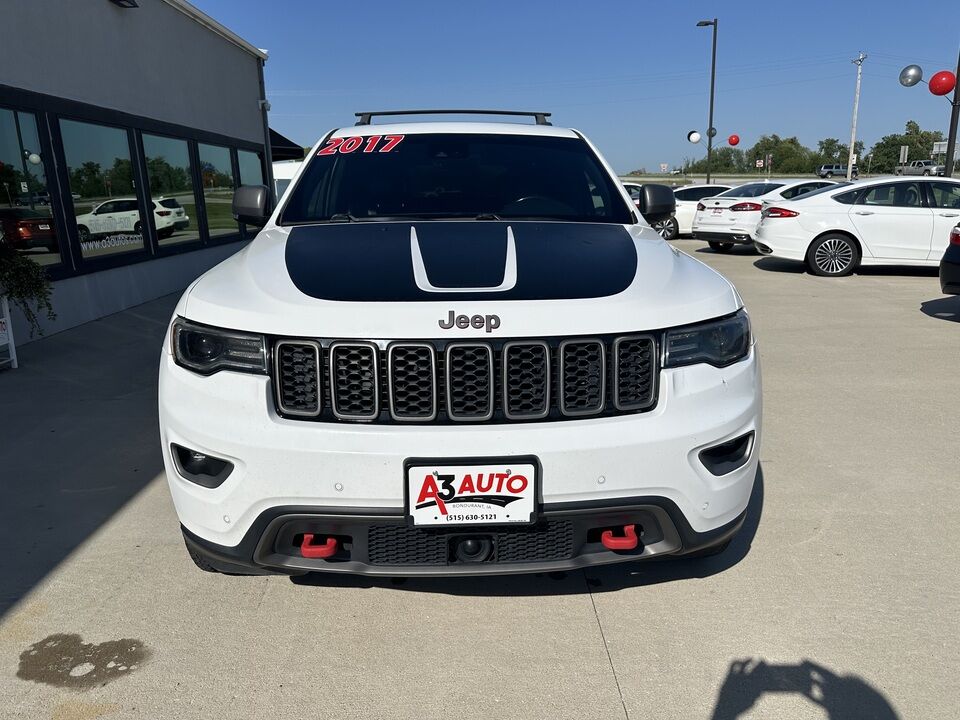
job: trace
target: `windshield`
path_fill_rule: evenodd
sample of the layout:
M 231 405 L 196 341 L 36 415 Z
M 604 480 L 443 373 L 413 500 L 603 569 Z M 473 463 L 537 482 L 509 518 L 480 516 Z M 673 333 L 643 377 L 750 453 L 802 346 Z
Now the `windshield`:
M 716 196 L 717 197 L 759 197 L 775 190 L 783 186 L 783 183 L 749 183 L 741 186 L 732 188 Z
M 357 140 L 336 138 L 327 141 L 302 174 L 282 213 L 280 225 L 332 222 L 451 218 L 506 219 L 538 219 L 625 224 L 634 222 L 634 215 L 624 200 L 619 185 L 613 181 L 583 139 L 499 134 L 433 134 L 366 136 Z

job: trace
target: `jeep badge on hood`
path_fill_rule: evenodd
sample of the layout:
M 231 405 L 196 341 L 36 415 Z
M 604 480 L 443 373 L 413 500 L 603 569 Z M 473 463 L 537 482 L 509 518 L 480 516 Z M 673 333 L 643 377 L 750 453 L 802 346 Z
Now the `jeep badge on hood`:
M 462 315 L 455 315 L 455 311 L 449 310 L 447 320 L 439 319 L 438 324 L 441 329 L 450 329 L 456 326 L 457 328 L 464 329 L 471 327 L 478 329 L 486 328 L 486 333 L 490 333 L 494 330 L 500 327 L 501 322 L 498 315 L 481 315 L 477 314 L 472 316 Z

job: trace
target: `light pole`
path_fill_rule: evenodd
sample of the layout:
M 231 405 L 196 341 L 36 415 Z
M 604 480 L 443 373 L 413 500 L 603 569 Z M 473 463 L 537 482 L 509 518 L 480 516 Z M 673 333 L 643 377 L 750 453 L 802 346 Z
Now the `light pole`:
M 709 185 L 711 181 L 711 165 L 712 145 L 713 137 L 717 134 L 713 124 L 716 59 L 718 18 L 712 20 L 702 20 L 697 23 L 697 27 L 705 27 L 712 26 L 712 51 L 711 74 L 710 92 L 709 111 L 707 135 L 707 174 L 706 181 Z
M 848 153 L 848 159 L 846 176 L 846 180 L 850 181 L 852 177 L 854 161 L 856 134 L 857 119 L 861 85 L 862 73 L 862 65 L 867 56 L 862 52 L 858 52 L 858 58 L 852 61 L 857 67 L 857 77 L 851 131 L 851 138 Z
M 958 61 L 956 74 L 946 71 L 940 71 L 931 77 L 928 87 L 932 94 L 945 97 L 952 89 L 953 93 L 953 99 L 948 101 L 952 105 L 950 124 L 948 135 L 947 158 L 943 176 L 952 177 L 954 171 L 957 133 L 960 120 L 960 88 L 957 84 L 957 78 L 960 74 L 960 55 Z M 899 80 L 902 86 L 911 87 L 922 81 L 922 68 L 917 65 L 909 65 L 900 72 Z

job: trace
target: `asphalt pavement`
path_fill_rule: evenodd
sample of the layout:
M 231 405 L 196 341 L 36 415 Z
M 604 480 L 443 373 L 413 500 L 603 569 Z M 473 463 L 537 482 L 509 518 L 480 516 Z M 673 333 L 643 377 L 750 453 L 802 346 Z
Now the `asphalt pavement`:
M 751 313 L 761 352 L 765 385 L 765 429 L 761 469 L 745 528 L 725 554 L 711 559 L 632 564 L 542 576 L 443 580 L 376 580 L 319 575 L 302 578 L 217 576 L 198 572 L 186 555 L 161 470 L 155 404 L 158 346 L 176 298 L 166 298 L 23 347 L 20 370 L 0 373 L 0 541 L 0 718 L 102 718 L 455 718 L 831 719 L 956 718 L 960 689 L 960 544 L 956 530 L 960 495 L 957 430 L 960 389 L 960 298 L 941 297 L 934 270 L 874 269 L 843 279 L 815 278 L 795 264 L 759 257 L 746 249 L 719 256 L 691 239 L 676 245 L 734 280 Z

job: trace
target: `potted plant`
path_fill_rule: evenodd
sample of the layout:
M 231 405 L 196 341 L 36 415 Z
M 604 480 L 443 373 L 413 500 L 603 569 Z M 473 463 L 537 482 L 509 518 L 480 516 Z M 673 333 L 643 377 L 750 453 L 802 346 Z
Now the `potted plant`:
M 29 324 L 31 337 L 38 333 L 43 334 L 39 321 L 39 314 L 45 314 L 49 320 L 54 320 L 56 316 L 51 303 L 52 286 L 44 268 L 4 243 L 0 243 L 0 297 L 5 301 L 1 304 L 6 306 L 8 301 L 20 309 Z M 8 325 L 6 330 L 10 339 L 11 359 L 15 362 L 11 330 Z

